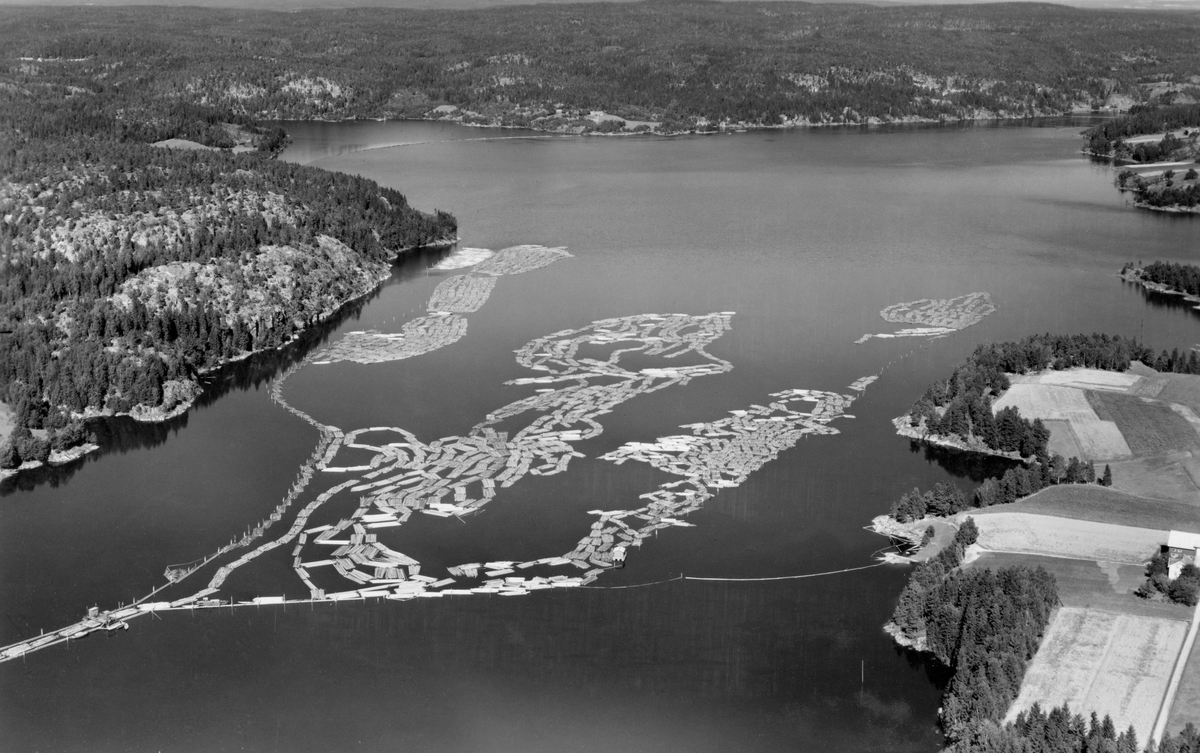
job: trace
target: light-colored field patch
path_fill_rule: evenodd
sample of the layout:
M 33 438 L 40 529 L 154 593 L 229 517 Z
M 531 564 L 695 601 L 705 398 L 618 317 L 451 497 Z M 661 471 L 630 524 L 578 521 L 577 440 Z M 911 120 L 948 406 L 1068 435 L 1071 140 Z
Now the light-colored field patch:
M 0 445 L 6 441 L 16 425 L 15 417 L 15 413 L 6 403 L 0 402 Z
M 1130 372 L 1117 372 L 1094 369 L 1078 368 L 1059 371 L 1045 371 L 1034 374 L 1020 375 L 1010 378 L 1013 383 L 1052 385 L 1112 392 L 1127 392 L 1142 380 L 1138 375 Z
M 1076 457 L 1081 457 L 1083 453 L 1069 421 L 1051 419 L 1043 421 L 1051 434 L 1048 446 L 1049 452 L 1058 454 L 1065 458 Z
M 1074 443 L 1078 448 L 1077 457 L 1094 460 L 1108 460 L 1130 457 L 1132 453 L 1116 423 L 1099 419 L 1083 389 L 1059 385 L 1028 382 L 1019 382 L 1012 385 L 992 406 L 996 412 L 1010 406 L 1016 407 L 1025 419 L 1039 418 L 1045 421 L 1069 421 L 1074 437 Z M 1060 445 L 1070 449 L 1071 439 L 1064 437 L 1058 440 Z M 1054 442 L 1054 431 L 1051 427 L 1051 437 Z
M 1027 383 L 1018 383 L 1012 385 L 993 405 L 993 410 L 997 412 L 1007 407 L 1016 407 L 1024 418 L 1035 418 L 1058 420 L 1099 420 L 1092 407 L 1081 390 L 1062 386 Z
M 1045 709 L 1068 702 L 1073 710 L 1086 716 L 1093 710 L 1101 716 L 1110 715 L 1118 730 L 1133 725 L 1141 741 L 1148 737 L 1165 693 L 1172 669 L 1187 630 L 1187 621 L 1137 616 L 1069 607 L 1059 609 L 1027 673 L 1020 692 L 1007 717 L 1011 722 L 1019 711 L 1029 709 L 1035 701 Z
M 1017 552 L 1133 564 L 1145 563 L 1166 540 L 1167 531 L 1034 514 L 1002 512 L 986 513 L 973 514 L 980 531 L 978 545 L 987 550 Z
M 1133 454 L 1121 431 L 1114 421 L 1094 420 L 1071 420 L 1071 426 L 1082 452 L 1080 458 L 1096 461 L 1111 460 L 1127 458 Z

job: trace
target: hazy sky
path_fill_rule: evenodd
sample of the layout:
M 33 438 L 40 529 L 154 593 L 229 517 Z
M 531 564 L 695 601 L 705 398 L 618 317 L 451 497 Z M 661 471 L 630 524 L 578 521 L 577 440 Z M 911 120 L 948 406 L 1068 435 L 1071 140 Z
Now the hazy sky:
M 93 0 L 89 2 L 78 0 L 0 0 L 0 5 L 186 5 L 211 7 L 273 9 L 363 7 L 430 8 L 472 8 L 545 3 L 562 4 L 581 0 L 183 0 Z M 1086 7 L 1200 10 L 1200 0 L 1061 0 L 1058 4 Z M 989 0 L 924 0 L 918 3 L 907 0 L 869 0 L 870 4 L 883 5 L 977 4 Z M 835 2 L 860 2 L 863 0 L 825 0 Z M 1013 0 L 1019 2 L 1032 2 L 1041 0 Z M 629 2 L 634 0 L 608 0 L 615 2 Z M 727 2 L 738 2 L 744 0 L 723 0 Z

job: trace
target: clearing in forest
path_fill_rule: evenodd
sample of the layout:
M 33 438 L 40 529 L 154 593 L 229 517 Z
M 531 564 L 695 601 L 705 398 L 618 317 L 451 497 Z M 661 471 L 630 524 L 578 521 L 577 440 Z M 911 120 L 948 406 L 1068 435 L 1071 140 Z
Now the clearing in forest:
M 1188 626 L 1186 621 L 1132 615 L 1073 607 L 1059 608 L 1026 675 L 1017 699 L 1009 710 L 1007 720 L 1012 721 L 1019 711 L 1029 709 L 1035 701 L 1048 708 L 1068 703 L 1072 709 L 1110 715 L 1117 728 L 1123 730 L 1132 724 L 1140 741 L 1148 738 L 1160 707 Z

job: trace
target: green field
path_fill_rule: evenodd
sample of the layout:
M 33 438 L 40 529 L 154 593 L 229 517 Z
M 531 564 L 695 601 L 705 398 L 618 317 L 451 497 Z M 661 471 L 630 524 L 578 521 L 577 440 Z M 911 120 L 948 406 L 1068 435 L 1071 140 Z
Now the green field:
M 1063 484 L 1049 487 L 1017 502 L 988 509 L 997 512 L 1023 512 L 1154 529 L 1200 532 L 1200 507 L 1178 502 L 1144 498 L 1092 484 Z M 970 514 L 988 514 L 985 509 Z
M 1173 702 L 1168 720 L 1167 729 L 1168 733 L 1177 734 L 1189 722 L 1195 723 L 1200 717 L 1200 640 L 1197 640 L 1193 645 L 1179 686 Z
M 1145 579 L 1144 568 L 1140 566 L 1036 555 L 1001 552 L 986 552 L 965 568 L 996 568 L 1017 566 L 1034 567 L 1041 566 L 1056 577 L 1061 605 L 1109 611 L 1140 616 L 1187 620 L 1191 615 L 1191 608 L 1164 602 L 1151 602 L 1135 596 L 1133 592 Z
M 1114 421 L 1135 456 L 1142 457 L 1177 452 L 1188 452 L 1200 450 L 1200 437 L 1186 419 L 1174 411 L 1164 402 L 1143 400 L 1139 397 L 1111 392 L 1087 391 L 1086 396 L 1093 409 L 1101 420 Z

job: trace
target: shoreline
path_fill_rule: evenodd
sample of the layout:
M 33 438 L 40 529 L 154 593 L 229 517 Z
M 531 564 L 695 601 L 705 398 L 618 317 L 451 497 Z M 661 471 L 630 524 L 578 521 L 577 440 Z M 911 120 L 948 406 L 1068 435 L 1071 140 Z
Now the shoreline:
M 414 122 L 452 123 L 466 127 L 487 129 L 526 130 L 553 135 L 596 136 L 600 137 L 713 135 L 730 134 L 738 132 L 767 131 L 819 128 L 842 128 L 874 129 L 909 126 L 938 126 L 972 124 L 1030 122 L 1039 120 L 1079 117 L 1102 117 L 1119 114 L 1081 110 L 1065 112 L 1006 115 L 991 113 L 985 115 L 932 118 L 914 116 L 885 120 L 873 116 L 861 121 L 830 120 L 816 122 L 803 118 L 776 124 L 718 123 L 712 126 L 711 130 L 691 129 L 680 131 L 664 131 L 652 128 L 644 131 L 623 130 L 616 132 L 602 132 L 581 126 L 540 127 L 535 123 L 521 125 L 496 122 L 469 122 L 460 117 L 445 116 L 433 117 L 428 115 L 400 117 L 295 118 L 263 117 L 261 121 L 281 124 L 290 123 L 325 123 L 376 122 L 391 123 Z
M 898 435 L 944 448 L 1001 458 L 1027 464 L 1029 460 L 1021 457 L 1013 452 L 1005 452 L 988 448 L 980 443 L 969 443 L 957 438 L 934 434 L 929 434 L 921 429 L 910 425 L 908 415 L 904 415 L 891 420 Z
M 47 461 L 26 461 L 16 468 L 10 469 L 0 469 L 0 481 L 18 475 L 22 471 L 34 470 L 49 465 L 55 466 L 68 464 L 100 449 L 99 445 L 91 443 L 86 443 L 61 451 L 52 451 Z

